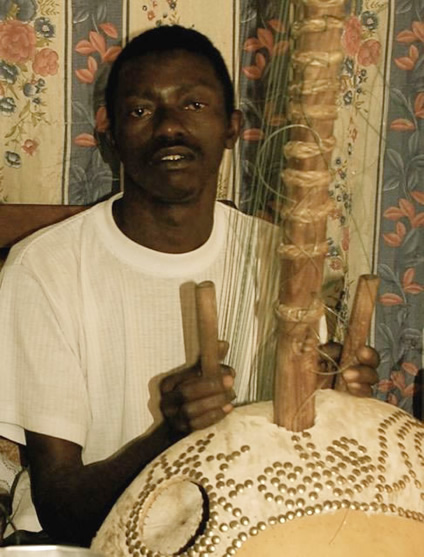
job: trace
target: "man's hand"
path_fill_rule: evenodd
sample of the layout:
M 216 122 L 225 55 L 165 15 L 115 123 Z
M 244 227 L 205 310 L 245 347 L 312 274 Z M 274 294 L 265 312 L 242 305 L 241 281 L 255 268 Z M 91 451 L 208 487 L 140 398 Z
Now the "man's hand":
M 165 419 L 172 430 L 178 436 L 185 435 L 193 431 L 207 427 L 219 421 L 234 409 L 231 402 L 236 396 L 233 389 L 235 373 L 233 369 L 222 364 L 214 377 L 203 376 L 200 363 L 194 366 L 168 376 L 163 379 L 160 386 L 161 398 L 160 406 Z M 228 350 L 228 343 L 220 341 L 218 350 L 220 361 L 224 358 Z
M 330 387 L 333 380 L 338 373 L 342 373 L 342 376 L 346 383 L 347 391 L 354 396 L 367 397 L 372 395 L 372 387 L 378 380 L 377 368 L 379 364 L 379 356 L 376 350 L 368 346 L 362 346 L 356 353 L 356 357 L 357 363 L 340 371 L 339 365 L 342 349 L 342 345 L 332 342 L 325 345 L 321 346 L 321 372 L 329 375 L 328 379 L 324 379 L 322 387 Z

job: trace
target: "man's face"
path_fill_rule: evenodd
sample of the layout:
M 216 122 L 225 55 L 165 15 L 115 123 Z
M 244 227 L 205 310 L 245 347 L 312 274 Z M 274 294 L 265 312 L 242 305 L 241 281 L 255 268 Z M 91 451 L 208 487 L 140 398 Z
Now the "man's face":
M 203 194 L 214 196 L 216 188 L 219 167 L 224 149 L 233 147 L 237 138 L 239 129 L 239 115 L 236 111 L 230 119 L 226 114 L 223 89 L 209 61 L 202 56 L 179 50 L 170 52 L 149 54 L 129 61 L 121 69 L 115 104 L 115 124 L 114 135 L 119 156 L 124 166 L 127 187 L 137 188 L 145 196 L 167 203 L 184 203 L 196 199 Z

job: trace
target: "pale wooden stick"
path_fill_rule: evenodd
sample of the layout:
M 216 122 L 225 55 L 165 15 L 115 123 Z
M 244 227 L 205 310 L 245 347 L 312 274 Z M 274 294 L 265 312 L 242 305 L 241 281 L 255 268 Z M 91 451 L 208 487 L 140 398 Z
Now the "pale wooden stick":
M 345 337 L 343 350 L 340 363 L 340 367 L 342 371 L 346 368 L 355 363 L 355 355 L 357 350 L 365 344 L 368 336 L 375 304 L 379 282 L 379 278 L 375 275 L 360 275 L 352 307 L 348 328 Z M 346 391 L 347 387 L 341 372 L 337 377 L 336 384 L 336 388 L 341 391 Z
M 215 286 L 212 281 L 205 281 L 196 285 L 195 291 L 196 307 L 198 324 L 200 356 L 202 370 L 204 376 L 213 376 L 218 372 L 219 368 L 218 345 L 218 329 L 217 308 Z

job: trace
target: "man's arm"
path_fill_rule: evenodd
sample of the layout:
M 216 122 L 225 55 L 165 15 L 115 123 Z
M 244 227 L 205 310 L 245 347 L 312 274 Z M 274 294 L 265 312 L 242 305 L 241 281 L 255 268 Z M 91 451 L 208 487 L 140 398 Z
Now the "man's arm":
M 118 497 L 144 467 L 177 439 L 196 429 L 200 429 L 217 422 L 232 410 L 234 372 L 229 368 L 221 366 L 222 375 L 214 378 L 203 378 L 198 366 L 166 377 L 161 384 L 161 409 L 166 421 L 151 434 L 137 438 L 108 459 L 88 465 L 82 463 L 80 446 L 71 442 L 31 432 L 26 432 L 28 454 L 34 501 L 42 526 L 55 541 L 88 545 Z M 376 378 L 375 368 L 378 364 L 378 355 L 374 350 L 366 348 L 358 355 L 359 365 L 345 371 L 345 377 L 353 394 L 368 395 Z M 328 358 L 329 365 L 335 364 L 340 352 L 340 346 L 335 346 Z
M 77 444 L 64 440 L 32 432 L 26 431 L 27 452 L 30 465 L 30 471 L 33 499 L 41 526 L 56 543 L 68 543 L 87 546 L 119 496 L 141 469 L 171 444 L 169 438 L 166 425 L 161 425 L 151 435 L 137 438 L 111 457 L 105 460 L 88 465 L 84 465 L 81 458 L 82 448 Z
M 88 545 L 119 496 L 144 467 L 174 442 L 195 429 L 200 429 L 217 422 L 232 410 L 231 400 L 235 397 L 233 389 L 233 371 L 226 366 L 221 366 L 221 373 L 213 378 L 202 377 L 199 365 L 164 378 L 161 385 L 161 406 L 165 421 L 150 434 L 138 437 L 107 459 L 87 465 L 82 463 L 82 448 L 75 443 L 26 430 L 27 452 L 30 470 L 33 499 L 41 525 L 55 542 Z

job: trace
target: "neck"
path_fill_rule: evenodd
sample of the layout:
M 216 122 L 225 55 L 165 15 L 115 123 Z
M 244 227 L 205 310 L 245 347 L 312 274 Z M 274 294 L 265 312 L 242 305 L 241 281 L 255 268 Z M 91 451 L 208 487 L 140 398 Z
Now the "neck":
M 215 199 L 202 199 L 184 203 L 165 203 L 149 198 L 147 199 L 130 189 L 125 191 L 124 196 L 113 204 L 113 215 L 118 228 L 131 240 L 150 249 L 167 253 L 185 253 L 197 249 L 207 241 L 212 231 Z

